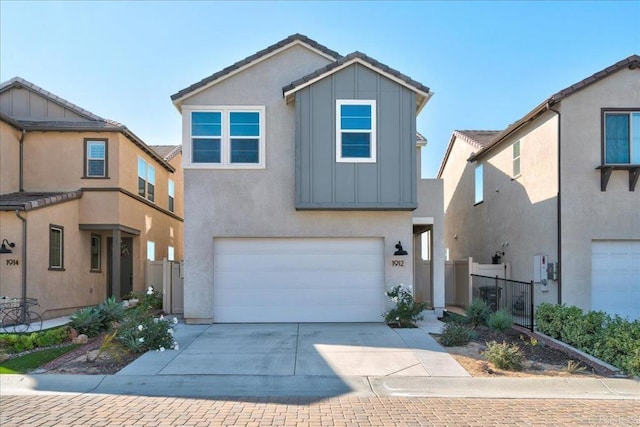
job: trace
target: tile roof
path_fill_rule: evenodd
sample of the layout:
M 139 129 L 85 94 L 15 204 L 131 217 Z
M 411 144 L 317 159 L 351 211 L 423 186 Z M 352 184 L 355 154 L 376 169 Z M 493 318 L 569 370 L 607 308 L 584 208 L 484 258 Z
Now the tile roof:
M 480 150 L 489 145 L 494 138 L 502 132 L 497 130 L 454 130 L 451 136 L 436 177 L 439 178 L 441 177 L 456 139 L 459 139 L 464 141 L 476 149 Z
M 0 211 L 26 210 L 26 211 L 77 199 L 82 197 L 82 191 L 78 190 L 77 191 L 61 192 L 17 192 L 0 195 Z
M 295 42 L 302 42 L 314 48 L 335 59 L 341 58 L 340 54 L 320 44 L 304 35 L 296 33 L 292 35 L 231 65 L 179 91 L 171 96 L 171 100 L 175 102 L 196 90 L 204 87 L 218 79 L 227 75 L 234 71 L 271 53 Z
M 152 149 L 161 157 L 166 161 L 168 161 L 172 159 L 178 154 L 182 151 L 182 145 L 153 145 L 149 147 Z
M 283 88 L 283 94 L 288 94 L 300 87 L 311 81 L 329 73 L 343 65 L 358 59 L 363 61 L 369 64 L 375 68 L 396 78 L 404 82 L 408 85 L 426 94 L 430 94 L 430 89 L 426 86 L 414 80 L 402 73 L 386 65 L 363 53 L 356 51 L 344 57 L 339 58 L 335 61 L 291 83 Z
M 469 161 L 475 161 L 516 131 L 529 122 L 535 119 L 563 100 L 565 98 L 625 68 L 640 72 L 640 55 L 632 55 L 612 65 L 552 95 L 537 106 L 522 118 L 508 126 L 501 134 L 496 136 L 492 142 L 470 157 Z

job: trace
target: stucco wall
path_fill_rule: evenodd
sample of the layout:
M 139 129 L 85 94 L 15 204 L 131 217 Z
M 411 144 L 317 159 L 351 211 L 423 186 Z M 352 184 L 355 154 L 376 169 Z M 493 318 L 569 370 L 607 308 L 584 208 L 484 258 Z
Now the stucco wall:
M 14 192 L 19 190 L 19 140 L 21 132 L 0 120 L 0 194 L 4 194 Z
M 282 87 L 300 77 L 326 64 L 327 60 L 301 47 L 294 47 L 183 101 L 185 105 L 266 105 L 266 169 L 254 170 L 202 170 L 185 168 L 185 317 L 193 321 L 211 321 L 216 314 L 212 312 L 213 300 L 213 237 L 383 237 L 385 241 L 385 282 L 388 287 L 401 282 L 411 284 L 412 270 L 412 256 L 406 257 L 404 268 L 390 267 L 395 244 L 399 239 L 409 245 L 412 239 L 411 212 L 357 212 L 295 211 L 294 124 L 294 106 L 286 104 L 282 96 Z M 188 129 L 185 129 L 185 144 L 188 143 Z
M 562 101 L 562 232 L 563 253 L 562 280 L 563 285 L 562 296 L 563 302 L 587 309 L 591 308 L 591 241 L 601 239 L 640 240 L 640 186 L 636 187 L 635 192 L 629 192 L 629 177 L 627 171 L 612 171 L 606 192 L 600 192 L 600 172 L 594 168 L 601 164 L 601 108 L 640 108 L 640 71 L 624 69 Z

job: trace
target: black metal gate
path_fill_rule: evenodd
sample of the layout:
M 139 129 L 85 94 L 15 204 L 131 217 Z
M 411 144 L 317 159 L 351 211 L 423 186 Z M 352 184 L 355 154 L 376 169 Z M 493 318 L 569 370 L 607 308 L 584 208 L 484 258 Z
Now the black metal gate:
M 471 274 L 472 280 L 472 286 L 474 297 L 477 297 L 485 301 L 493 312 L 502 309 L 509 313 L 514 318 L 514 323 L 533 331 L 534 327 L 534 282 L 524 282 L 494 277 Z

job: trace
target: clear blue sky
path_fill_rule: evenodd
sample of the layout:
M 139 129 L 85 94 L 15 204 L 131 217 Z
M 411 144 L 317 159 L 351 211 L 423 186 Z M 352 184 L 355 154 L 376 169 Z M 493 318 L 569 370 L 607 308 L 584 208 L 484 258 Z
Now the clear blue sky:
M 344 55 L 357 49 L 430 87 L 435 94 L 418 118 L 418 129 L 429 141 L 423 157 L 423 177 L 435 176 L 453 129 L 502 129 L 554 93 L 630 55 L 640 53 L 640 0 L 625 1 L 555 2 L 494 1 L 420 2 L 214 2 L 200 1 L 24 2 L 1 0 L 0 5 L 0 81 L 19 76 L 98 115 L 121 122 L 150 145 L 181 143 L 180 116 L 170 101 L 170 95 L 231 64 L 294 33 L 301 33 Z

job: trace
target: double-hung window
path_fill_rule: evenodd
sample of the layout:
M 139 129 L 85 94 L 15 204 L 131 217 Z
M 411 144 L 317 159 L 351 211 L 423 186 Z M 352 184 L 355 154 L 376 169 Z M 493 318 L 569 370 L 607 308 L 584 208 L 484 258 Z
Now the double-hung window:
M 351 100 L 337 99 L 336 104 L 336 162 L 361 163 L 372 163 L 376 162 L 376 152 L 377 148 L 376 139 L 376 100 Z
M 512 146 L 512 164 L 513 168 L 512 173 L 513 173 L 512 177 L 515 178 L 519 176 L 520 176 L 521 172 L 520 153 L 520 141 L 516 141 Z
M 483 164 L 477 164 L 475 168 L 475 187 L 474 200 L 474 204 L 478 204 L 483 202 L 483 188 L 484 190 L 483 181 Z
M 211 107 L 206 110 L 188 111 L 184 114 L 190 121 L 186 124 L 190 130 L 190 153 L 186 153 L 189 167 L 239 168 L 264 168 L 265 160 L 265 150 L 264 107 Z
M 64 270 L 63 257 L 63 232 L 64 230 L 62 226 L 50 225 L 49 234 L 49 270 Z
M 632 164 L 636 165 L 640 164 L 640 111 L 604 111 L 604 147 L 603 151 L 604 155 L 604 164 L 609 165 L 625 165 Z
M 85 146 L 84 151 L 84 178 L 107 178 L 107 140 L 103 139 L 84 139 Z
M 175 192 L 175 184 L 173 180 L 169 179 L 168 182 L 168 209 L 170 212 L 174 212 Z
M 138 195 L 147 199 L 152 202 L 155 200 L 155 168 L 149 164 L 143 159 L 139 157 L 138 160 Z

